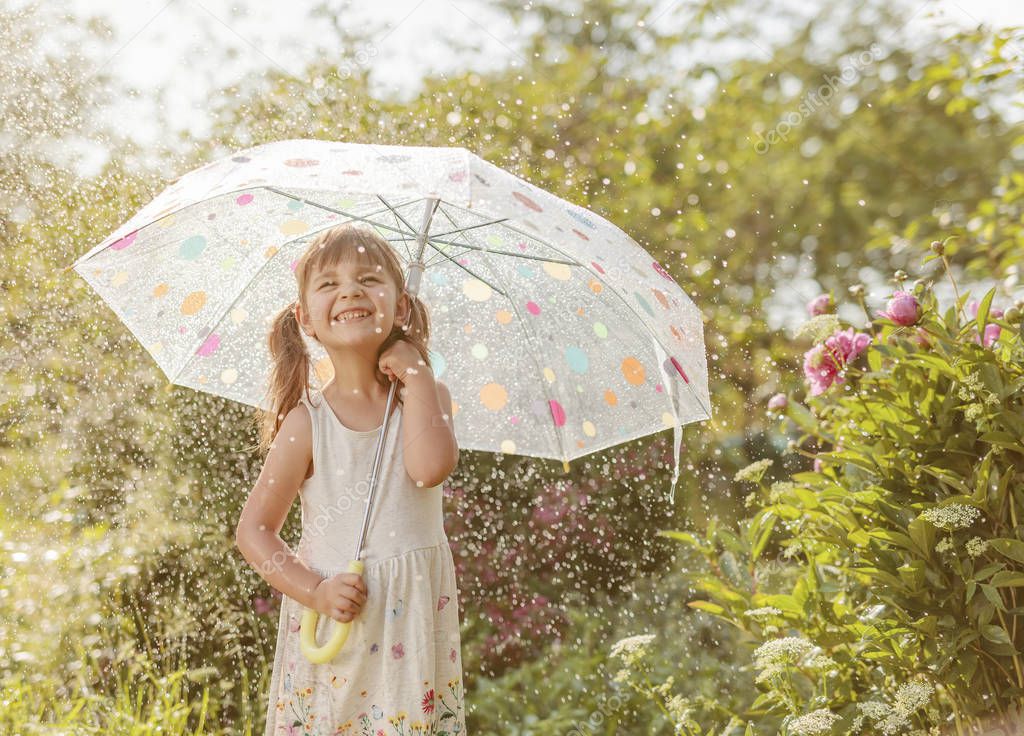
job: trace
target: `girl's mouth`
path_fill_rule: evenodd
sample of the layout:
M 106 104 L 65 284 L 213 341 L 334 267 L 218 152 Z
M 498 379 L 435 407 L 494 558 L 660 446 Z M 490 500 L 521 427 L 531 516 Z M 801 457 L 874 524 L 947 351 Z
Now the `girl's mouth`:
M 362 321 L 370 317 L 372 313 L 365 311 L 355 316 L 347 315 L 342 315 L 333 319 L 332 322 L 337 325 L 345 325 Z

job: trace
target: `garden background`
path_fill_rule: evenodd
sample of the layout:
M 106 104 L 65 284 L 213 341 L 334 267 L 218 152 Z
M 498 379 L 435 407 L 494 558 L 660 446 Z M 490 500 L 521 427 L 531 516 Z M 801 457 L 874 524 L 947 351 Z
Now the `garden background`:
M 684 428 L 685 466 L 673 507 L 662 501 L 671 470 L 671 432 L 660 433 L 570 464 L 465 452 L 445 491 L 446 525 L 460 576 L 468 729 L 473 734 L 634 734 L 1017 733 L 1013 718 L 1024 697 L 1024 455 L 1021 262 L 1024 258 L 1024 32 L 1011 28 L 906 30 L 917 3 L 823 3 L 811 17 L 768 3 L 490 2 L 523 36 L 519 65 L 428 76 L 412 99 L 379 95 L 370 83 L 379 40 L 336 17 L 322 57 L 298 75 L 275 67 L 240 78 L 206 100 L 214 123 L 208 135 L 143 146 L 111 128 L 96 114 L 120 95 L 103 58 L 83 55 L 90 43 L 110 37 L 107 23 L 25 7 L 0 9 L 3 80 L 2 190 L 0 477 L 0 730 L 4 733 L 261 734 L 279 599 L 240 556 L 232 538 L 241 507 L 260 469 L 247 407 L 169 384 L 140 344 L 67 266 L 184 172 L 239 148 L 293 137 L 390 144 L 461 146 L 613 221 L 638 240 L 691 295 L 703 312 L 714 418 Z M 96 145 L 110 156 L 87 174 L 77 164 Z M 297 541 L 297 511 L 281 536 Z M 751 54 L 716 53 L 739 40 Z

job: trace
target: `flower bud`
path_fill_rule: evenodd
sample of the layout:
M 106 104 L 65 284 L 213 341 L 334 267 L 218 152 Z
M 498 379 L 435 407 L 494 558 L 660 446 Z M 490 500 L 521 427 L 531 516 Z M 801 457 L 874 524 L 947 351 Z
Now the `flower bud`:
M 936 241 L 931 242 L 930 249 L 936 254 L 941 255 L 945 253 L 944 244 L 940 241 Z
M 902 269 L 898 269 L 894 274 L 894 280 L 900 284 L 908 278 L 908 274 Z
M 896 291 L 887 304 L 887 309 L 883 312 L 876 312 L 879 316 L 884 317 L 901 326 L 907 326 L 915 324 L 920 319 L 920 307 L 916 298 L 907 291 Z
M 852 296 L 857 297 L 863 295 L 864 291 L 864 286 L 861 284 L 855 284 L 850 286 L 848 290 Z
M 769 410 L 784 410 L 788 405 L 788 398 L 786 394 L 782 393 L 779 393 L 772 396 L 769 400 L 767 405 Z
M 834 305 L 831 294 L 822 294 L 809 301 L 806 306 L 808 314 L 812 317 L 832 312 Z

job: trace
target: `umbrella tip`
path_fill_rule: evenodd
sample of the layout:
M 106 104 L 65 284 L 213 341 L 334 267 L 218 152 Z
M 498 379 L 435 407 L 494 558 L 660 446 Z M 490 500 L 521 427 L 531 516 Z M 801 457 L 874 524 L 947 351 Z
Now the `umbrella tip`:
M 569 465 L 568 461 L 564 460 L 563 461 L 563 472 L 569 472 Z

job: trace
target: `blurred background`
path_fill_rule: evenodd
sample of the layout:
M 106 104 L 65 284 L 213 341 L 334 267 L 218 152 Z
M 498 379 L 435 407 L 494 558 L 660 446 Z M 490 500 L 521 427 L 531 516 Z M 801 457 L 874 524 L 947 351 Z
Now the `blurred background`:
M 531 2 L 423 0 L 385 4 L 79 0 L 45 5 L 9 2 L 0 7 L 2 283 L 0 446 L 0 726 L 9 733 L 262 733 L 279 598 L 244 561 L 232 542 L 239 511 L 260 469 L 249 408 L 169 384 L 149 355 L 77 275 L 63 270 L 184 172 L 238 149 L 289 137 L 464 148 L 616 223 L 656 257 L 703 310 L 714 418 L 684 428 L 684 468 L 673 508 L 662 501 L 671 471 L 671 432 L 659 433 L 571 464 L 465 452 L 446 488 L 446 526 L 460 574 L 468 729 L 473 734 L 569 734 L 776 733 L 784 714 L 756 702 L 753 634 L 696 605 L 695 571 L 723 563 L 656 531 L 704 534 L 739 524 L 752 512 L 736 472 L 769 457 L 777 480 L 812 469 L 811 455 L 792 451 L 801 426 L 779 422 L 765 404 L 777 392 L 801 399 L 804 344 L 795 336 L 812 298 L 832 292 L 839 316 L 861 330 L 892 294 L 896 270 L 931 281 L 938 301 L 954 299 L 953 282 L 922 259 L 931 241 L 950 239 L 945 258 L 960 290 L 1008 306 L 1024 294 L 1020 279 L 1024 97 L 1024 9 L 1011 2 L 889 1 L 797 3 L 612 0 Z M 659 637 L 645 675 L 662 701 L 623 676 L 614 643 L 645 632 Z M 281 535 L 297 542 L 297 510 Z M 775 564 L 781 591 L 789 571 Z

